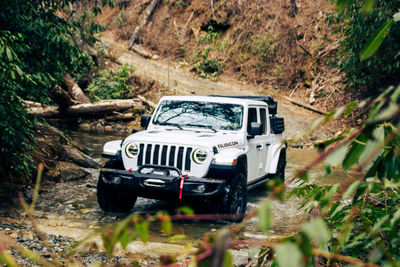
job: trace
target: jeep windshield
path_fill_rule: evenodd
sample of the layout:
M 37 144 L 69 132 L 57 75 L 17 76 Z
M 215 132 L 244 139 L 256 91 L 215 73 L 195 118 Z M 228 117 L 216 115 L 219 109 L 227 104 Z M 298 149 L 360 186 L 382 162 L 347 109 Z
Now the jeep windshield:
M 168 100 L 160 103 L 159 108 L 158 108 L 153 120 L 154 125 L 170 126 L 177 127 L 178 125 L 181 127 L 186 127 L 207 128 L 214 131 L 219 130 L 238 130 L 242 128 L 243 116 L 243 106 L 238 104 L 233 104 L 209 102 L 188 101 Z

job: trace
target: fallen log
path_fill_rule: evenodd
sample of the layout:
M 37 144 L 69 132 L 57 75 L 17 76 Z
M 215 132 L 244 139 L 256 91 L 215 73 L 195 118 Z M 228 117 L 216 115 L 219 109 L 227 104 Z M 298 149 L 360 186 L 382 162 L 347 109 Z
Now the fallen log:
M 321 110 L 304 103 L 302 103 L 292 98 L 285 96 L 284 97 L 285 99 L 294 104 L 309 110 L 322 115 L 326 115 L 328 113 L 326 112 Z
M 28 112 L 34 114 L 39 115 L 46 118 L 69 117 L 103 117 L 114 112 L 118 112 L 123 111 L 132 110 L 140 111 L 144 109 L 144 107 L 141 102 L 135 99 L 118 99 L 114 100 L 105 100 L 94 103 L 87 103 L 75 105 L 69 107 L 61 111 L 58 106 L 34 107 L 28 109 Z
M 157 103 L 156 105 L 155 103 L 151 101 L 146 99 L 144 96 L 140 95 L 138 95 L 137 98 L 146 104 L 155 109 L 157 107 Z
M 134 44 L 129 48 L 133 51 L 142 56 L 146 58 L 151 58 L 153 57 L 152 53 L 148 51 L 141 46 L 137 44 Z

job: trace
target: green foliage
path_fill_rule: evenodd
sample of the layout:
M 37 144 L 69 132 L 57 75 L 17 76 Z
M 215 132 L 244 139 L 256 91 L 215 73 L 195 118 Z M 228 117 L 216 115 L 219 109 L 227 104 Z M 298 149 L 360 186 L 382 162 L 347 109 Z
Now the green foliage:
M 127 19 L 125 14 L 124 9 L 122 9 L 115 18 L 115 22 L 118 26 L 120 29 L 125 27 L 127 23 Z
M 73 23 L 77 30 L 80 35 L 81 38 L 90 45 L 94 45 L 98 40 L 94 35 L 95 34 L 103 30 L 104 30 L 105 26 L 103 25 L 99 25 L 95 20 L 96 15 L 95 11 L 87 10 L 80 15 L 78 20 L 73 22 Z
M 44 103 L 49 102 L 47 95 L 50 88 L 61 82 L 64 71 L 69 72 L 79 78 L 93 66 L 92 59 L 85 53 L 80 50 L 74 38 L 78 29 L 76 24 L 72 24 L 60 14 L 71 1 L 57 1 L 53 0 L 35 1 L 15 0 L 3 5 L 0 14 L 0 23 L 1 27 L 0 36 L 0 113 L 1 117 L 0 126 L 0 156 L 1 160 L 0 171 L 1 178 L 8 180 L 19 181 L 23 177 L 27 177 L 35 167 L 32 163 L 32 159 L 30 155 L 34 145 L 34 118 L 26 113 L 23 99 L 33 100 Z M 95 8 L 97 13 L 99 8 L 96 3 Z M 110 1 L 103 1 L 104 5 Z
M 219 60 L 218 58 L 209 59 L 208 56 L 211 49 L 210 47 L 206 47 L 206 49 L 201 53 L 197 53 L 195 56 L 194 64 L 193 66 L 195 71 L 203 78 L 210 78 L 213 80 L 217 80 L 222 71 L 223 65 Z
M 252 53 L 260 60 L 266 62 L 270 62 L 270 60 L 274 57 L 275 53 L 275 48 L 274 41 L 271 37 L 267 35 L 263 36 L 258 35 L 254 35 L 253 37 L 252 35 L 252 41 L 256 43 L 255 49 Z
M 217 32 L 215 32 L 213 27 L 211 26 L 209 26 L 207 30 L 207 34 L 202 38 L 200 38 L 196 41 L 200 44 L 201 43 L 210 43 L 214 44 L 216 40 L 220 37 L 220 34 Z
M 182 0 L 179 0 L 175 2 L 175 6 L 180 7 L 178 8 L 183 8 L 187 7 L 187 5 L 186 1 Z
M 309 238 L 315 239 L 320 245 L 327 245 L 329 251 L 353 257 L 368 262 L 391 266 L 398 266 L 400 261 L 398 257 L 400 253 L 400 234 L 398 227 L 400 220 L 400 120 L 400 86 L 396 88 L 390 87 L 377 99 L 373 103 L 370 109 L 370 116 L 361 131 L 348 141 L 344 140 L 329 154 L 326 160 L 327 165 L 342 165 L 344 170 L 355 168 L 364 174 L 364 179 L 354 181 L 342 194 L 338 190 L 339 186 L 318 186 L 314 184 L 304 184 L 290 192 L 289 197 L 294 194 L 304 199 L 301 207 L 309 210 L 318 209 L 329 229 L 330 239 L 325 230 L 318 230 L 323 225 L 310 227 L 305 226 L 302 233 L 307 234 Z M 308 246 L 304 242 L 300 247 Z
M 386 87 L 387 85 L 396 84 L 400 81 L 400 62 L 399 58 L 400 54 L 400 28 L 398 24 L 393 26 L 393 15 L 399 11 L 400 7 L 400 2 L 396 0 L 376 0 L 376 8 L 371 10 L 371 1 L 357 0 L 352 1 L 340 1 L 344 3 L 339 3 L 344 8 L 340 11 L 338 19 L 345 21 L 344 28 L 344 36 L 339 54 L 339 59 L 337 62 L 337 66 L 346 73 L 349 86 L 355 88 L 360 85 L 365 85 L 369 87 Z M 366 14 L 367 10 L 371 14 Z
M 134 67 L 128 64 L 123 65 L 115 69 L 107 69 L 100 71 L 98 75 L 92 81 L 87 88 L 87 90 L 90 94 L 91 100 L 94 101 L 100 99 L 114 99 L 129 98 L 133 97 L 134 91 L 133 93 L 132 87 L 129 82 L 130 77 L 134 71 Z

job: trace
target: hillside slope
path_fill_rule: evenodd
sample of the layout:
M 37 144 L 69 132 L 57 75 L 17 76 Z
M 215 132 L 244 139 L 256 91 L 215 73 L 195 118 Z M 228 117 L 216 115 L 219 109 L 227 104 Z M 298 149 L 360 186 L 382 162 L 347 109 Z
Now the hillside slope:
M 176 64 L 192 74 L 205 79 L 218 80 L 243 87 L 253 87 L 263 93 L 274 94 L 276 90 L 326 111 L 348 102 L 357 97 L 344 91 L 344 77 L 338 70 L 330 66 L 329 61 L 335 57 L 339 35 L 332 33 L 332 29 L 327 22 L 334 8 L 327 1 L 321 0 L 313 1 L 297 0 L 298 13 L 293 17 L 290 0 L 224 1 L 203 1 L 199 0 L 185 1 L 180 0 L 160 1 L 148 23 L 141 25 L 144 16 L 151 1 L 143 0 L 141 1 L 119 1 L 118 7 L 113 9 L 105 9 L 98 19 L 99 24 L 106 25 L 106 31 L 113 33 L 114 38 L 128 47 L 128 42 L 137 25 L 142 26 L 137 41 L 138 45 L 149 54 L 165 60 L 172 64 Z

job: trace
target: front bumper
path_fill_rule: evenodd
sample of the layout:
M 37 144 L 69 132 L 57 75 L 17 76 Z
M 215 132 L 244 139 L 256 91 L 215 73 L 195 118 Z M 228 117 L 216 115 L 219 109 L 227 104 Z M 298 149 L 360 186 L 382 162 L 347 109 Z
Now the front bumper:
M 101 169 L 100 176 L 104 183 L 111 187 L 120 189 L 121 193 L 132 194 L 142 197 L 156 199 L 174 199 L 178 198 L 180 191 L 180 184 L 182 176 L 179 170 L 173 167 L 152 165 L 143 165 L 136 171 L 130 171 L 105 168 Z M 184 177 L 184 181 L 182 191 L 183 199 L 188 198 L 210 198 L 216 196 L 222 192 L 226 181 L 217 179 L 190 177 Z

